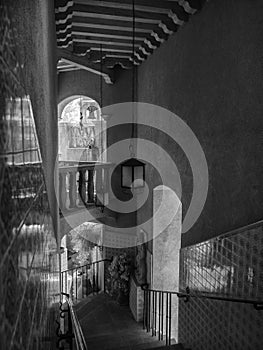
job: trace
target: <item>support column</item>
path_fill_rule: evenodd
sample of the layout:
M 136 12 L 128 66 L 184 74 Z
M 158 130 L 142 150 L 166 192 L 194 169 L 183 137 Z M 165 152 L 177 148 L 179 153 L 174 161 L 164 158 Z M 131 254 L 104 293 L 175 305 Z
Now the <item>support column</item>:
M 89 169 L 88 172 L 88 203 L 94 203 L 94 169 Z
M 153 275 L 152 288 L 154 289 L 172 291 L 179 291 L 179 256 L 181 244 L 182 209 L 181 202 L 174 192 L 167 187 L 159 186 L 153 190 L 153 212 L 155 213 L 161 204 L 163 208 L 162 212 L 164 213 L 161 218 L 157 217 L 154 217 L 153 222 L 153 233 L 154 237 L 153 244 Z M 171 311 L 172 321 L 171 334 L 172 338 L 178 339 L 178 298 L 174 295 L 171 302 Z M 159 233 L 160 221 L 162 221 L 165 225 L 163 231 Z M 166 324 L 164 324 L 163 330 L 163 334 L 165 337 L 166 328 Z M 164 311 L 166 307 L 166 302 L 164 299 Z M 159 310 L 159 305 L 157 305 L 157 310 Z M 159 331 L 157 323 L 157 332 Z
M 80 205 L 85 205 L 86 203 L 86 170 L 80 170 L 79 173 L 79 184 L 78 189 L 80 200 Z
M 60 210 L 62 210 L 66 209 L 66 205 L 67 195 L 66 190 L 67 192 L 66 185 L 66 178 L 67 174 L 65 173 L 60 173 L 59 176 L 59 200 Z
M 76 176 L 76 172 L 70 172 L 69 177 L 69 202 L 70 202 L 69 206 L 70 208 L 74 208 L 76 207 L 77 195 L 77 187 Z

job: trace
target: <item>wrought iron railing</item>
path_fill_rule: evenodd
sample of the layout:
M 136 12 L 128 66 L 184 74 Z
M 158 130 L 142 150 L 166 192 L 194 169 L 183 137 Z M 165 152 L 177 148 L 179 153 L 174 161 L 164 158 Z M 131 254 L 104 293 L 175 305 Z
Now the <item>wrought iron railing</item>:
M 69 269 L 61 272 L 61 287 L 62 293 L 69 294 L 71 298 L 74 302 L 88 296 L 88 295 L 97 293 L 105 290 L 105 272 L 104 272 L 111 261 L 111 259 L 103 259 L 89 264 L 84 265 Z
M 57 321 L 58 326 L 56 331 L 58 338 L 56 345 L 57 349 L 64 350 L 64 349 L 75 350 L 75 349 L 80 350 L 87 350 L 87 346 L 79 321 L 73 307 L 73 302 L 69 294 L 61 293 L 66 300 L 66 301 L 63 305 L 60 301 L 60 322 Z M 64 333 L 61 329 L 61 320 L 65 321 L 64 322 Z
M 107 204 L 108 200 L 109 182 L 109 171 L 112 166 L 111 163 L 81 162 L 77 163 L 78 162 L 62 161 L 59 166 L 59 200 L 60 212 L 63 214 L 69 210 L 73 210 L 90 205 L 95 205 L 103 207 Z
M 158 336 L 158 340 L 164 340 L 167 346 L 171 345 L 172 339 L 172 323 L 174 298 L 184 298 L 184 302 L 189 302 L 191 298 L 208 299 L 229 302 L 250 304 L 254 306 L 255 310 L 263 310 L 263 300 L 247 299 L 228 297 L 211 294 L 202 293 L 194 294 L 190 293 L 189 287 L 187 287 L 185 292 L 169 291 L 150 289 L 145 285 L 142 288 L 144 292 L 143 328 L 148 332 L 152 332 L 152 336 Z

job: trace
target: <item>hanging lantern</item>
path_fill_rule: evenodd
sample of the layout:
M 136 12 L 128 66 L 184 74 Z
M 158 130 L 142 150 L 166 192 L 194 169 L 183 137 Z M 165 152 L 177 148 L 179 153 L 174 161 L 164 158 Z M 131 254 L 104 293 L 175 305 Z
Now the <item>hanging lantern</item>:
M 142 162 L 135 158 L 133 139 L 134 139 L 136 134 L 134 128 L 135 130 L 135 123 L 136 123 L 134 110 L 133 108 L 132 115 L 132 130 L 130 148 L 129 146 L 130 152 L 130 156 L 131 158 L 121 164 L 121 188 L 134 189 L 141 188 L 145 186 L 145 163 Z M 132 101 L 135 102 L 135 66 L 134 62 L 135 50 L 135 5 L 134 0 L 132 0 L 133 18 L 132 43 L 133 72 L 132 77 Z
M 145 177 L 145 163 L 142 162 L 135 158 L 130 158 L 130 159 L 126 161 L 121 164 L 121 187 L 124 188 L 131 189 L 135 189 L 144 187 Z

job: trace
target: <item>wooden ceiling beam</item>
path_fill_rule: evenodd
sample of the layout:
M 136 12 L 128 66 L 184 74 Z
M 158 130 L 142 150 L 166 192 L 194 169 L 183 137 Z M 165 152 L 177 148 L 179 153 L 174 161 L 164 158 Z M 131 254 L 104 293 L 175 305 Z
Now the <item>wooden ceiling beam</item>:
M 103 48 L 103 63 L 107 62 L 109 68 L 114 66 L 114 59 L 119 60 L 123 60 L 122 65 L 124 68 L 124 62 L 128 62 L 127 66 L 135 64 L 139 64 L 143 61 L 173 33 L 183 24 L 188 20 L 190 15 L 194 13 L 201 8 L 202 4 L 205 0 L 135 0 L 135 53 L 132 52 L 133 15 L 132 0 L 56 0 L 56 25 L 58 45 L 61 48 L 68 48 L 73 46 L 74 56 L 85 60 L 84 65 L 95 62 L 101 62 L 101 45 Z M 88 69 L 97 70 L 96 64 Z M 69 50 L 67 52 L 73 54 Z
M 106 49 L 101 52 L 99 47 L 89 47 L 81 45 L 74 45 L 74 52 L 76 55 L 87 56 L 90 61 L 98 63 L 100 62 L 102 57 L 103 60 L 107 58 L 123 58 L 132 62 L 133 53 L 132 50 L 126 50 Z M 146 57 L 142 54 L 134 57 L 135 63 L 135 64 L 139 64 L 139 62 L 142 62 L 145 58 Z
M 68 64 L 65 62 L 61 63 L 62 64 L 58 63 L 57 65 L 57 67 L 58 69 L 63 68 L 61 69 L 66 68 L 75 67 L 75 64 Z
M 185 3 L 189 1 L 176 0 L 174 1 L 160 0 L 142 0 L 138 1 L 135 1 L 135 11 L 142 11 L 158 13 L 166 13 L 170 10 L 178 11 L 184 13 L 182 12 L 191 13 L 186 11 L 187 7 Z M 113 8 L 117 8 L 129 10 L 132 10 L 132 0 L 105 0 L 101 1 L 91 0 L 75 0 L 75 4 L 89 5 L 94 6 L 99 6 Z M 192 12 L 196 8 L 191 8 Z M 189 4 L 188 3 L 188 7 L 191 7 Z M 192 0 L 195 1 L 197 0 Z
M 72 29 L 72 34 L 91 36 L 95 36 L 109 38 L 113 37 L 117 39 L 118 38 L 127 38 L 131 40 L 133 38 L 132 31 L 115 30 L 109 29 L 96 28 L 92 27 L 88 28 L 78 26 L 74 26 Z M 135 33 L 135 40 L 144 40 L 145 36 L 151 31 L 147 31 L 146 33 Z
M 75 70 L 79 70 L 82 68 L 76 67 L 70 67 L 72 68 L 68 68 L 60 69 L 59 67 L 58 72 L 59 73 L 66 72 L 77 71 Z
M 112 8 L 117 9 L 128 10 L 132 11 L 132 6 L 133 8 L 132 2 L 131 0 L 127 1 L 127 0 L 122 1 L 106 0 L 101 1 L 91 0 L 76 0 L 75 3 L 77 5 L 85 5 L 102 7 L 107 8 Z M 167 2 L 165 2 L 167 6 L 160 6 L 162 2 L 163 1 L 158 1 L 154 0 L 150 2 L 151 1 L 143 1 L 143 0 L 139 2 L 135 2 L 135 10 L 137 11 L 141 11 L 157 13 L 167 13 L 167 11 L 169 11 L 172 4 Z
M 123 54 L 125 53 L 130 55 L 131 56 L 133 55 L 133 51 L 132 47 L 125 46 L 121 46 L 109 45 L 107 46 L 103 46 L 102 49 L 102 55 L 118 53 L 119 54 Z M 101 46 L 100 44 L 92 43 L 85 46 L 81 45 L 82 47 L 82 52 L 91 53 L 92 51 L 96 51 L 100 52 L 101 50 Z M 141 58 L 143 58 L 147 55 L 142 52 L 138 51 L 138 48 L 135 52 L 135 56 L 136 55 L 138 54 Z M 78 43 L 83 44 L 83 42 L 79 41 L 78 42 Z M 74 48 L 74 52 L 78 52 L 78 50 L 75 51 L 75 46 Z
M 94 39 L 96 38 L 87 39 L 82 37 L 74 37 L 74 42 L 78 43 L 86 43 L 91 46 L 95 44 L 96 45 L 102 46 L 103 48 L 106 47 L 128 47 L 132 48 L 133 46 L 132 42 L 123 42 L 113 41 L 97 40 L 98 38 Z M 142 45 L 138 44 L 135 44 L 135 48 L 138 48 Z
M 108 20 L 112 20 L 113 23 L 117 21 L 123 21 L 132 22 L 133 18 L 132 17 L 127 15 L 127 14 L 123 16 L 119 14 L 106 14 L 95 12 L 83 12 L 78 11 L 74 12 L 74 16 L 76 16 L 84 18 L 96 18 L 104 20 L 104 19 Z M 136 26 L 138 22 L 139 23 L 157 24 L 161 21 L 155 16 L 154 18 L 142 17 L 136 17 Z
M 74 64 L 78 67 L 80 68 L 88 71 L 95 74 L 100 75 L 103 77 L 106 83 L 111 84 L 113 83 L 113 72 L 107 69 L 103 68 L 101 72 L 100 66 L 98 66 L 90 62 L 85 58 L 84 57 L 80 57 L 67 50 L 59 49 L 58 50 L 58 59 L 63 59 L 63 61 L 68 63 L 70 64 Z
M 75 42 L 90 43 L 95 42 L 93 43 L 98 43 L 104 45 L 118 45 L 122 44 L 126 46 L 132 46 L 132 37 L 126 36 L 122 36 L 103 34 L 94 35 L 92 32 L 91 35 L 86 37 L 83 33 L 79 32 L 74 32 L 73 30 L 74 40 Z M 135 47 L 139 47 L 143 45 L 147 45 L 144 47 L 152 49 L 154 45 L 154 48 L 158 47 L 160 43 L 157 42 L 154 38 L 155 37 L 149 36 L 145 37 L 145 35 L 141 38 L 135 38 Z
M 89 17 L 89 19 L 84 21 L 83 17 L 79 16 L 74 16 L 73 21 L 73 25 L 75 26 L 88 27 L 93 26 L 97 28 L 99 27 L 104 28 L 104 26 L 117 27 L 121 27 L 122 29 L 123 30 L 132 31 L 132 26 L 131 21 L 123 20 L 120 19 L 114 20 L 111 18 L 103 18 L 103 16 L 100 18 Z M 137 22 L 136 20 L 136 26 L 135 31 L 152 31 L 153 27 L 153 23 Z M 159 22 L 155 21 L 154 21 L 155 24 Z
M 135 8 L 135 13 L 136 21 L 144 19 L 160 19 L 158 21 L 165 20 L 170 13 L 175 16 L 177 16 L 180 21 L 184 22 L 188 20 L 188 15 L 182 7 L 177 4 L 179 3 L 175 3 L 167 9 L 157 8 L 151 8 L 153 11 L 149 11 L 150 7 L 146 7 L 140 11 Z M 110 7 L 100 6 L 97 4 L 101 4 L 100 0 L 96 5 L 88 5 L 76 4 L 74 7 L 74 13 L 93 14 L 100 14 L 118 16 L 122 17 L 133 18 L 133 13 L 132 9 L 123 8 L 117 7 Z
M 74 13 L 79 13 L 83 15 L 84 16 L 93 16 L 93 14 L 101 14 L 105 16 L 115 16 L 120 17 L 129 18 L 133 19 L 133 11 L 119 8 L 112 8 L 96 6 L 80 5 L 75 5 L 74 8 Z M 159 22 L 161 20 L 160 16 L 165 18 L 168 14 L 148 13 L 150 12 L 140 11 L 135 11 L 135 14 L 136 20 L 143 19 L 149 19 L 156 20 Z

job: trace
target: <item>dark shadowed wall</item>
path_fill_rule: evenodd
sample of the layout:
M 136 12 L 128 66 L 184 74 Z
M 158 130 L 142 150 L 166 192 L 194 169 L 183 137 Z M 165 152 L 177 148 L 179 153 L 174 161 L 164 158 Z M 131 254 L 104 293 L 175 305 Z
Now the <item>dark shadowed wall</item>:
M 204 8 L 174 34 L 140 66 L 138 79 L 139 87 L 139 101 L 159 105 L 172 111 L 185 121 L 198 138 L 205 153 L 209 170 L 209 192 L 204 210 L 196 224 L 182 238 L 182 245 L 188 245 L 256 221 L 262 219 L 263 175 L 261 160 L 263 149 L 262 124 L 263 102 L 262 96 L 263 86 L 262 76 L 263 72 L 262 58 L 263 52 L 263 26 L 262 22 L 263 4 L 261 0 L 255 1 L 214 0 L 205 4 Z M 187 162 L 182 156 L 177 147 L 157 131 L 151 134 L 155 141 L 166 148 L 173 157 L 181 174 L 183 187 L 183 211 L 186 212 L 192 193 L 191 173 Z M 149 130 L 139 127 L 139 136 L 149 138 Z M 139 214 L 144 216 L 146 212 Z

